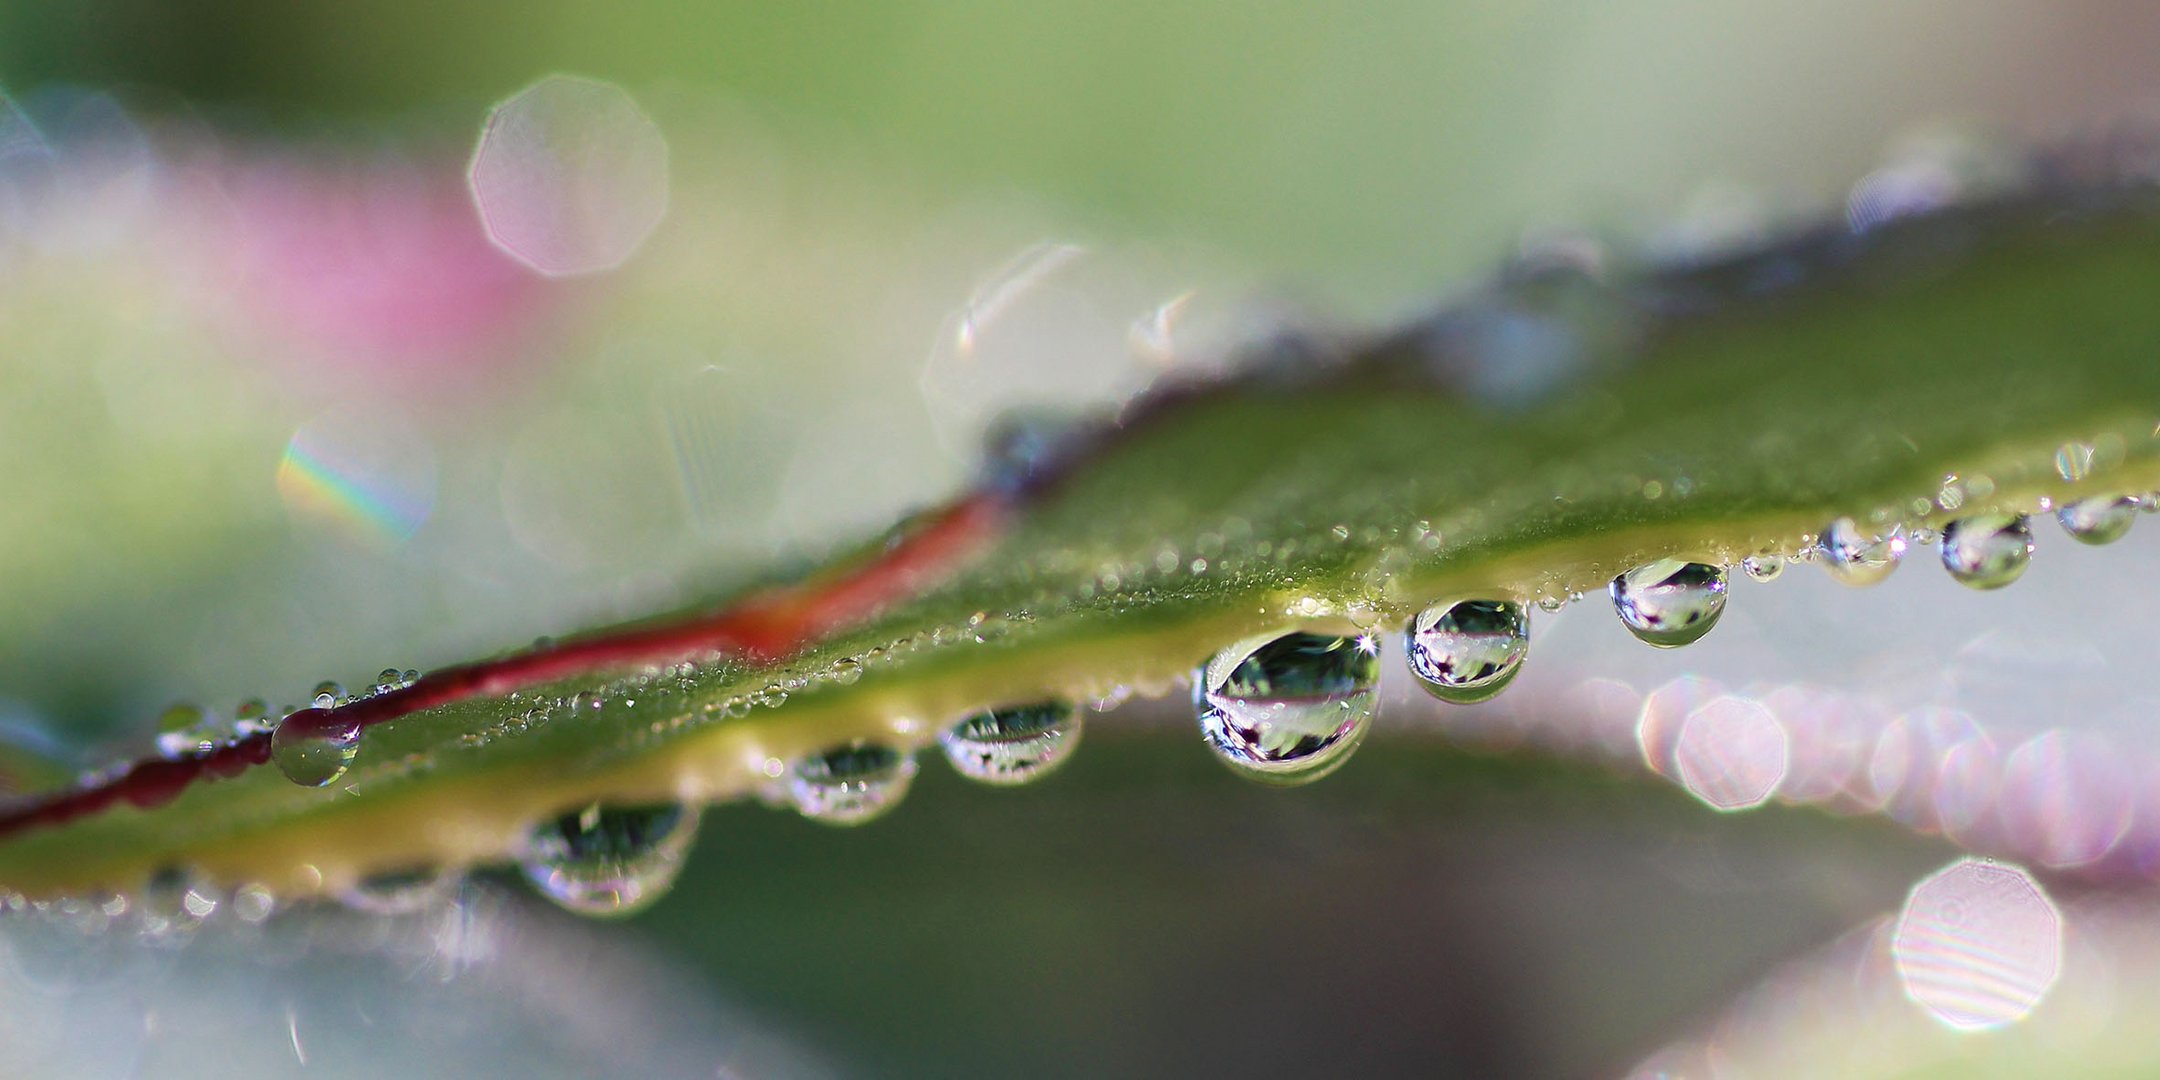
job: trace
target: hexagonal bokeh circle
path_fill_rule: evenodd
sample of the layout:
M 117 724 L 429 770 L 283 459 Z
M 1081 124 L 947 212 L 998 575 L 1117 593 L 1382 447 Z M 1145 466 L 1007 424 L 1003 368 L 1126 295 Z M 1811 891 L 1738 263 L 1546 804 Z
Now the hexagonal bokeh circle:
M 2062 915 L 2054 903 L 2024 869 L 1983 859 L 1969 858 L 1957 862 L 1916 885 L 1896 923 L 1891 945 L 1893 962 L 1907 996 L 1948 1027 L 1979 1031 L 2008 1024 L 2026 1016 L 2052 988 L 2060 973 L 2063 945 Z
M 669 201 L 668 144 L 657 126 L 621 87 L 592 79 L 558 74 L 547 76 L 496 106 L 490 114 L 470 165 L 469 184 L 487 234 L 499 248 L 540 273 L 555 277 L 588 274 L 615 268 L 635 254 L 666 213 Z

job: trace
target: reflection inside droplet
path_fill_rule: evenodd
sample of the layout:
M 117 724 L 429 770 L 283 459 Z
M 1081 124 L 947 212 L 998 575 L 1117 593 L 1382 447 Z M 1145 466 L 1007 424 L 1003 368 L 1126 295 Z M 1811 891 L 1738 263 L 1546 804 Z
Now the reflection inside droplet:
M 625 807 L 591 804 L 581 811 L 545 819 L 531 831 L 521 866 L 526 877 L 547 897 L 567 909 L 585 915 L 619 917 L 644 909 L 666 893 L 680 872 L 701 818 L 699 808 L 679 803 Z
M 1502 691 L 1519 671 L 1528 646 L 1528 616 L 1521 605 L 1511 601 L 1467 600 L 1426 609 L 1414 617 L 1405 632 L 1405 655 L 1421 686 L 1441 700 L 1465 704 L 1487 700 Z
M 813 820 L 832 825 L 858 825 L 872 820 L 891 810 L 905 795 L 917 770 L 912 756 L 896 748 L 878 743 L 858 742 L 807 755 L 790 769 L 789 796 L 800 813 Z
M 1203 738 L 1221 760 L 1243 775 L 1271 783 L 1296 784 L 1317 780 L 1342 764 L 1363 739 L 1374 712 L 1378 676 L 1377 645 L 1370 637 L 1346 637 L 1295 632 L 1279 636 L 1248 640 L 1217 653 L 1195 676 L 1194 696 Z
M 992 785 L 1018 785 L 1046 776 L 1069 758 L 1078 744 L 1082 730 L 1079 709 L 1071 702 L 1055 700 L 1028 705 L 984 710 L 964 718 L 939 735 L 940 746 L 955 770 L 968 778 Z

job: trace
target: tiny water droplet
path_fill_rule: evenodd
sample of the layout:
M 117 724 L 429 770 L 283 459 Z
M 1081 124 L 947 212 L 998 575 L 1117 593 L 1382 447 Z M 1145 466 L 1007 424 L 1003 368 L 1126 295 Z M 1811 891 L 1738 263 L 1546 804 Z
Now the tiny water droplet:
M 190 703 L 177 703 L 170 706 L 159 715 L 158 728 L 160 732 L 186 731 L 201 725 L 205 717 L 205 711 L 200 707 Z
M 1616 610 L 1627 629 L 1640 640 L 1659 648 L 1674 648 L 1694 642 L 1707 634 L 1720 618 L 1726 601 L 1727 577 L 1723 567 L 1664 558 L 1615 577 L 1608 588 Z
M 323 709 L 335 708 L 346 695 L 342 685 L 334 681 L 325 681 L 317 684 L 311 695 L 311 703 L 314 708 Z
M 1563 610 L 1568 602 L 1567 598 L 1559 596 L 1548 596 L 1540 598 L 1537 602 L 1537 607 L 1542 611 L 1548 614 L 1557 614 Z
M 1818 544 L 1824 567 L 1841 583 L 1858 587 L 1878 584 L 1895 570 L 1905 551 L 1906 541 L 1902 533 L 1894 529 L 1887 535 L 1877 536 L 1865 530 L 1850 517 L 1839 517 L 1825 528 Z
M 1339 767 L 1363 739 L 1376 709 L 1377 649 L 1369 637 L 1353 638 L 1294 632 L 1277 637 L 1251 639 L 1218 653 L 1196 673 L 1194 692 L 1203 739 L 1233 770 L 1258 780 L 1287 785 L 1314 781 Z
M 846 658 L 837 662 L 830 671 L 831 680 L 840 685 L 851 685 L 859 681 L 863 672 L 863 665 L 858 659 Z
M 361 730 L 357 721 L 345 718 L 332 709 L 317 707 L 293 712 L 280 722 L 272 735 L 271 760 L 289 780 L 306 787 L 325 787 L 343 776 L 358 752 Z
M 1443 701 L 1464 704 L 1487 700 L 1504 689 L 1519 671 L 1528 647 L 1528 616 L 1521 605 L 1510 601 L 1470 600 L 1425 609 L 1414 617 L 1405 631 L 1405 649 L 1409 667 L 1429 693 Z
M 1020 706 L 986 710 L 968 716 L 939 735 L 940 745 L 954 769 L 970 779 L 993 785 L 1018 785 L 1046 776 L 1069 758 L 1079 742 L 1083 728 L 1076 704 L 1059 700 Z
M 269 918 L 277 908 L 277 897 L 268 887 L 259 883 L 248 883 L 235 890 L 231 898 L 230 909 L 242 922 L 249 924 L 260 924 Z
M 1785 568 L 1785 558 L 1776 554 L 1760 554 L 1746 557 L 1741 564 L 1744 573 L 1754 581 L 1767 582 L 1780 577 Z
M 905 794 L 917 769 L 912 757 L 892 747 L 877 743 L 859 742 L 808 755 L 796 763 L 790 772 L 789 794 L 796 808 L 806 817 L 830 825 L 856 825 L 865 823 L 892 809 Z
M 155 744 L 160 754 L 166 757 L 177 757 L 188 754 L 209 752 L 217 747 L 220 733 L 216 728 L 214 718 L 204 709 L 191 703 L 177 703 L 167 708 L 160 716 Z
M 237 705 L 234 712 L 234 726 L 236 734 L 243 737 L 271 730 L 275 727 L 270 715 L 268 704 L 262 698 L 250 698 Z
M 191 931 L 216 910 L 220 898 L 192 872 L 184 867 L 166 866 L 154 872 L 145 884 L 137 908 L 143 920 L 142 930 L 152 936 Z
M 423 866 L 368 874 L 338 897 L 349 908 L 377 915 L 402 915 L 429 909 L 444 903 L 455 894 L 462 882 L 462 875 L 435 866 Z
M 651 904 L 666 892 L 677 877 L 697 830 L 700 810 L 677 803 L 629 807 L 610 807 L 597 804 L 541 822 L 528 836 L 520 870 L 544 895 L 569 911 L 594 916 L 626 916 Z
M 2125 535 L 2135 521 L 2139 510 L 2139 500 L 2129 497 L 2113 497 L 2102 496 L 2082 500 L 2062 506 L 2056 512 L 2057 520 L 2072 538 L 2089 545 L 2101 545 L 2111 543 Z
M 2034 544 L 2028 521 L 2023 515 L 1983 514 L 1951 522 L 1944 528 L 1941 555 L 1943 565 L 1960 584 L 1983 590 L 2002 588 L 2017 580 L 2027 570 Z

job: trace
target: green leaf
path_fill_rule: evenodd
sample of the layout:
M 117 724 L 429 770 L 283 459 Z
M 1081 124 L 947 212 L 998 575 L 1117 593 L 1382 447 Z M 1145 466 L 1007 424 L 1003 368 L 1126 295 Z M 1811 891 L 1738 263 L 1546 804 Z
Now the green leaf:
M 1938 527 L 1960 515 L 2159 487 L 2160 315 L 2160 217 L 2148 196 L 2084 192 L 1916 219 L 1860 235 L 1826 234 L 1721 265 L 1651 271 L 1610 286 L 1568 273 L 1521 274 L 1393 337 L 1364 342 L 1283 341 L 1255 350 L 1233 376 L 1158 392 L 1047 464 L 960 506 L 986 508 L 987 540 L 951 573 L 875 610 L 846 610 L 803 646 L 679 666 L 610 663 L 505 697 L 469 697 L 370 727 L 351 772 L 328 789 L 304 789 L 259 766 L 144 810 L 122 805 L 0 842 L 0 884 L 34 895 L 136 887 L 168 865 L 295 895 L 342 889 L 369 871 L 503 860 L 535 821 L 592 803 L 729 800 L 756 792 L 799 756 L 862 739 L 918 748 L 970 710 L 1050 699 L 1164 692 L 1219 647 L 1295 627 L 1347 632 L 1398 625 L 1428 603 L 1467 597 L 1556 598 L 1595 589 L 1631 566 L 1667 556 L 1728 563 L 1758 552 L 1800 553 L 1831 519 Z M 2091 449 L 2091 468 L 2058 472 L 2056 450 L 2067 442 Z M 597 632 L 589 641 L 633 640 L 649 626 Z M 837 570 L 882 556 L 874 543 Z

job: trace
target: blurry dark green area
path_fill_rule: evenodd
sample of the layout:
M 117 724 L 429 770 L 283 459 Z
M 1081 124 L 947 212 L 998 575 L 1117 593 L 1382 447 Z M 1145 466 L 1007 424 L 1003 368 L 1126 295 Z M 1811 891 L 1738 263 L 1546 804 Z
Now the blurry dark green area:
M 487 105 L 551 69 L 594 75 L 643 91 L 687 84 L 717 88 L 788 122 L 879 145 L 944 187 L 1012 189 L 1061 203 L 1122 232 L 1232 239 L 1269 255 L 1285 271 L 1318 254 L 1338 266 L 1457 265 L 1492 258 L 1497 242 L 1470 253 L 1422 243 L 1413 222 L 1358 219 L 1375 199 L 1422 219 L 1480 208 L 1479 189 L 1498 179 L 1462 168 L 1505 141 L 1515 110 L 1490 108 L 1489 94 L 1514 80 L 1502 66 L 1526 44 L 1550 38 L 1567 5 L 1461 7 L 1400 1 L 1323 11 L 1287 5 L 1109 3 L 1033 5 L 975 2 L 844 3 L 816 5 L 526 4 L 460 1 L 323 6 L 274 3 L 13 5 L 0 25 L 0 76 L 16 87 L 55 81 L 162 87 L 213 115 L 303 134 L 436 117 L 461 136 Z
M 873 142 L 944 188 L 1019 192 L 1113 231 L 1222 244 L 1326 302 L 1390 308 L 1495 260 L 1523 226 L 1672 214 L 1690 191 L 1719 178 L 1762 187 L 1771 198 L 1826 203 L 1912 125 L 1948 121 L 2016 134 L 2089 108 L 2147 99 L 2160 88 L 2138 44 L 2160 30 L 2160 14 L 2127 0 L 2065 4 L 1856 3 L 1700 5 L 1669 0 L 1621 8 L 1578 0 L 1308 4 L 1126 0 L 1033 4 L 980 0 L 859 1 L 806 5 L 379 0 L 337 5 L 255 1 L 0 3 L 0 84 L 16 90 L 52 82 L 157 88 L 215 116 L 306 135 L 431 118 L 462 136 L 482 108 L 550 70 L 586 73 L 649 94 L 670 86 L 717 89 L 787 125 Z
M 630 926 L 704 972 L 726 993 L 850 1071 L 873 1075 L 1611 1075 L 1722 1006 L 1771 967 L 1893 909 L 1913 878 L 1944 858 L 1941 847 L 1879 823 L 1838 822 L 1813 812 L 1771 809 L 1731 817 L 1709 814 L 1686 796 L 1572 766 L 1469 755 L 1432 738 L 1385 730 L 1328 782 L 1291 791 L 1261 787 L 1230 774 L 1184 729 L 1094 731 L 1062 773 L 1019 792 L 973 786 L 929 760 L 900 810 L 864 828 L 836 829 L 749 805 L 713 808 L 677 889 Z

